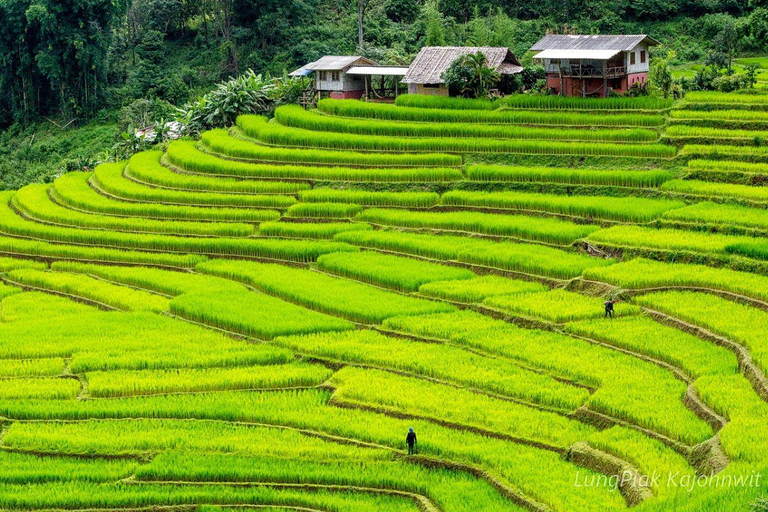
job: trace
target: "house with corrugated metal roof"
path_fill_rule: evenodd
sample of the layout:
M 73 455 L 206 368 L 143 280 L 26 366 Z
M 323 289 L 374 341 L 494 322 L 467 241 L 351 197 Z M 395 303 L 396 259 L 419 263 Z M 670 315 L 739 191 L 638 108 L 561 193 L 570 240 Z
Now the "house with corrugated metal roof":
M 568 96 L 608 96 L 612 92 L 620 94 L 627 92 L 635 83 L 645 87 L 648 75 L 650 62 L 649 48 L 661 44 L 647 34 L 637 35 L 546 35 L 530 48 L 535 54 L 534 59 L 542 62 L 545 68 L 547 79 L 547 87 L 551 92 Z
M 423 47 L 411 64 L 402 81 L 408 85 L 408 92 L 412 94 L 422 94 L 448 96 L 449 92 L 444 80 L 443 75 L 453 62 L 461 56 L 481 52 L 485 55 L 488 67 L 495 70 L 502 75 L 510 75 L 522 72 L 523 68 L 509 48 L 503 47 Z
M 392 66 L 381 66 L 373 60 L 360 56 L 325 56 L 315 61 L 310 63 L 290 73 L 289 76 L 306 76 L 314 74 L 315 82 L 314 87 L 320 97 L 329 97 L 337 99 L 359 99 L 375 89 L 371 81 L 372 77 L 379 76 L 383 85 L 385 77 L 394 77 L 394 94 L 397 95 L 397 85 L 399 78 L 405 75 L 408 69 L 407 67 Z

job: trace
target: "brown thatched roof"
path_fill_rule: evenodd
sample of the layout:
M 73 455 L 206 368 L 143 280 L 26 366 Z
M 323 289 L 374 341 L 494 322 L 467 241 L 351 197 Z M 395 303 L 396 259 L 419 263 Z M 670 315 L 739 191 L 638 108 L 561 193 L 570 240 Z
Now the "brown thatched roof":
M 423 47 L 412 63 L 408 72 L 403 79 L 402 83 L 436 84 L 444 82 L 442 75 L 455 60 L 461 56 L 481 52 L 485 55 L 488 62 L 488 66 L 502 74 L 513 74 L 521 72 L 523 69 L 519 62 L 509 49 L 505 47 Z

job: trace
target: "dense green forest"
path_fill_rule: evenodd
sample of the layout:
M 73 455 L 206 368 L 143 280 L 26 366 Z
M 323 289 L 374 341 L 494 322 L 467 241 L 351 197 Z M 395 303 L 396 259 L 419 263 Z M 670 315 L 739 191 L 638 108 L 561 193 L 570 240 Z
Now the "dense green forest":
M 48 179 L 69 168 L 81 168 L 107 157 L 120 132 L 137 127 L 137 112 L 171 120 L 177 109 L 210 90 L 216 83 L 251 69 L 258 73 L 277 75 L 325 54 L 363 54 L 384 63 L 407 63 L 423 44 L 508 46 L 526 62 L 526 49 L 546 32 L 609 33 L 649 33 L 664 43 L 664 52 L 674 51 L 674 62 L 723 62 L 734 55 L 760 54 L 768 45 L 768 3 L 764 0 L 545 0 L 540 2 L 471 0 L 73 0 L 0 0 L 0 129 L 0 181 L 9 188 L 37 179 Z M 85 126 L 88 132 L 74 133 Z

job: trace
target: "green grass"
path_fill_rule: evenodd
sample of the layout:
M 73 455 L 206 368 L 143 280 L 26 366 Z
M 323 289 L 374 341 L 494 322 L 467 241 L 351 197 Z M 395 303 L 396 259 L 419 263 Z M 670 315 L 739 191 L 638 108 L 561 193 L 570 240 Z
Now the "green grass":
M 500 110 L 491 111 L 480 109 L 446 109 L 415 107 L 406 107 L 382 103 L 371 103 L 354 100 L 323 99 L 318 102 L 318 109 L 325 113 L 339 116 L 394 121 L 437 122 L 450 122 L 496 124 L 517 124 L 571 126 L 611 126 L 634 127 L 656 127 L 663 124 L 663 118 L 659 115 L 629 113 L 625 114 L 605 115 L 569 112 L 564 110 L 545 112 L 533 112 L 521 110 Z
M 547 242 L 552 244 L 567 245 L 599 229 L 598 226 L 575 223 L 560 219 L 519 215 L 501 215 L 467 211 L 445 212 L 422 212 L 372 208 L 365 210 L 356 216 L 355 220 L 380 225 L 414 229 L 456 231 L 506 237 L 510 237 Z
M 299 106 L 290 105 L 278 107 L 275 112 L 275 119 L 283 126 L 324 132 L 393 137 L 466 137 L 504 139 L 517 139 L 616 142 L 654 142 L 658 137 L 657 131 L 640 128 L 610 129 L 594 129 L 588 130 L 563 127 L 553 128 L 542 128 L 508 125 L 496 125 L 458 122 L 454 123 L 439 122 L 421 123 L 399 122 L 379 120 L 342 118 L 323 115 L 306 110 Z
M 636 171 L 606 170 L 572 168 L 481 165 L 468 165 L 467 174 L 469 180 L 487 182 L 554 183 L 593 185 L 602 185 L 628 187 L 656 187 L 673 177 L 672 173 L 662 170 Z
M 320 270 L 359 280 L 376 285 L 409 292 L 417 291 L 421 285 L 435 281 L 470 279 L 476 275 L 467 269 L 448 266 L 402 257 L 366 251 L 346 254 L 342 253 L 329 254 L 318 258 L 317 266 Z
M 406 296 L 382 290 L 357 282 L 330 276 L 308 270 L 285 267 L 279 265 L 219 260 L 197 267 L 200 272 L 242 281 L 263 291 L 319 311 L 341 316 L 354 321 L 373 323 L 379 323 L 385 319 L 400 314 L 422 314 L 449 311 L 455 309 L 449 305 Z
M 442 205 L 517 210 L 532 210 L 573 216 L 634 222 L 647 222 L 657 218 L 667 211 L 685 205 L 681 201 L 632 197 L 567 196 L 521 192 L 493 192 L 451 191 L 444 194 L 441 199 Z
M 558 323 L 568 322 L 581 319 L 600 318 L 604 316 L 603 299 L 599 298 L 586 296 L 560 289 L 555 290 L 529 293 L 521 293 L 491 297 L 484 300 L 484 305 L 515 315 L 521 315 L 545 320 Z M 615 310 L 616 317 L 637 314 L 639 308 L 629 305 L 616 305 Z
M 493 275 L 487 275 L 469 279 L 445 281 L 438 281 L 425 284 L 419 287 L 419 292 L 427 296 L 465 303 L 479 303 L 489 297 L 547 290 L 546 286 L 534 281 L 525 281 L 515 280 Z

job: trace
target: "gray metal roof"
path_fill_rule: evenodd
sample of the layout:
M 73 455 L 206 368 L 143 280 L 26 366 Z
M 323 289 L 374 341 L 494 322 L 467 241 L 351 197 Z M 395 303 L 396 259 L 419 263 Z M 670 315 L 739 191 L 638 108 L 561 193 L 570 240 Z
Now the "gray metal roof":
M 531 47 L 531 51 L 556 50 L 601 50 L 630 51 L 643 41 L 650 45 L 657 45 L 660 43 L 646 34 L 633 35 L 553 35 L 546 35 Z
M 369 65 L 376 66 L 377 63 L 367 58 L 360 56 L 324 56 L 317 60 L 305 65 L 289 74 L 289 76 L 303 76 L 313 71 L 341 71 L 354 64 L 363 65 Z
M 345 72 L 349 75 L 394 76 L 404 76 L 408 71 L 409 67 L 395 66 L 352 66 Z
M 423 47 L 412 63 L 402 82 L 406 83 L 435 84 L 443 83 L 442 75 L 455 60 L 462 55 L 473 54 L 479 51 L 485 55 L 488 62 L 488 66 L 503 74 L 512 74 L 521 72 L 523 69 L 519 62 L 509 49 L 505 47 Z

